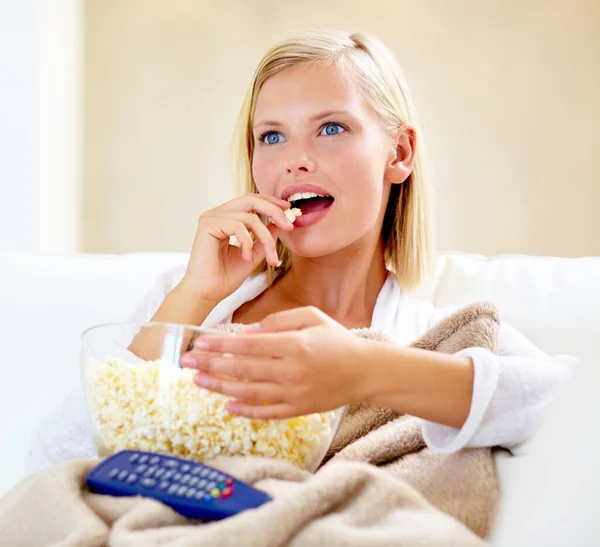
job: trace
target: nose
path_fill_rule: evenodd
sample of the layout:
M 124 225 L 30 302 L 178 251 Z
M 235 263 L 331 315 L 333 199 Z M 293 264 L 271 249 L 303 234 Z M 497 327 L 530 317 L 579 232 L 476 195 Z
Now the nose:
M 311 173 L 315 171 L 316 163 L 312 157 L 304 150 L 295 149 L 290 155 L 286 161 L 285 169 L 288 174 L 301 173 Z

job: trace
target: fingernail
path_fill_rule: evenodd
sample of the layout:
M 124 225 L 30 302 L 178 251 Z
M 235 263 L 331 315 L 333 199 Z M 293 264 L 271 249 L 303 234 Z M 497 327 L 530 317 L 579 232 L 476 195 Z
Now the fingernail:
M 207 377 L 198 375 L 194 379 L 197 384 L 203 387 L 207 387 L 210 385 L 210 381 Z
M 201 338 L 197 338 L 194 343 L 194 347 L 198 349 L 208 349 L 209 347 L 209 342 L 205 339 Z
M 228 411 L 233 414 L 235 414 L 239 412 L 239 405 L 238 405 L 234 403 L 229 403 L 227 406 Z
M 193 367 L 195 366 L 195 362 L 194 358 L 188 355 L 186 355 L 181 358 L 180 362 L 182 366 L 187 367 Z

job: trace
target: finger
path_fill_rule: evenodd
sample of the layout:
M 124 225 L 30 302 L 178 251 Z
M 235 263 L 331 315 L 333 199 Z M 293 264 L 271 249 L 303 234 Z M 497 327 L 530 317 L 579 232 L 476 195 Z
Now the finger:
M 249 230 L 243 222 L 238 219 L 220 216 L 214 219 L 214 229 L 210 234 L 219 240 L 223 240 L 229 237 L 229 244 L 234 245 L 241 248 L 242 252 L 242 257 L 246 260 L 250 260 L 252 249 L 254 242 Z
M 276 267 L 278 263 L 278 257 L 276 247 L 276 243 L 271 232 L 269 230 L 256 214 L 236 211 L 226 213 L 229 220 L 233 219 L 244 224 L 254 235 L 256 239 L 262 243 L 266 253 L 267 262 Z
M 329 316 L 314 306 L 307 306 L 305 307 L 295 308 L 271 314 L 258 323 L 251 324 L 246 327 L 245 332 L 251 333 L 262 332 L 278 332 L 300 330 L 320 325 L 329 324 L 335 321 L 329 317 Z
M 252 260 L 255 267 L 266 257 L 266 252 L 263 244 L 259 241 L 257 241 L 252 248 Z M 274 241 L 275 241 L 279 238 L 280 228 L 275 224 L 269 224 L 267 227 Z
M 256 214 L 250 213 L 239 213 L 245 221 L 246 226 L 253 232 L 257 240 L 262 244 L 268 263 L 273 266 L 277 266 L 279 262 L 276 245 L 276 239 L 274 239 L 273 233 L 269 229 L 260 219 Z
M 265 200 L 280 206 L 284 209 L 290 208 L 291 206 L 290 202 L 277 197 L 271 194 L 253 193 L 248 193 L 233 199 L 228 204 L 239 202 L 244 202 L 250 199 L 256 199 Z M 239 210 L 238 205 L 235 209 Z
M 291 204 L 288 202 L 275 197 L 255 194 L 250 194 L 233 200 L 222 207 L 223 211 L 237 211 L 249 213 L 253 212 L 263 215 L 279 226 L 282 230 L 290 231 L 294 228 L 293 224 L 285 215 L 284 210 L 290 208 Z
M 194 343 L 195 348 L 202 351 L 225 354 L 241 355 L 258 357 L 279 358 L 289 355 L 293 351 L 294 343 L 294 339 L 293 334 L 277 333 L 269 333 L 267 334 L 260 334 L 228 336 L 213 335 L 204 337 L 197 338 Z M 280 363 L 274 362 L 272 366 L 276 366 Z
M 220 353 L 214 353 L 203 351 L 192 351 L 187 353 L 182 357 L 181 361 L 183 368 L 194 368 L 200 371 L 210 374 L 218 374 L 233 377 L 241 380 L 264 381 L 268 381 L 274 383 L 279 383 L 277 379 L 287 376 L 282 366 L 281 361 L 263 357 L 259 359 L 238 355 L 224 356 Z
M 259 193 L 254 195 L 261 199 L 266 199 L 266 200 L 281 206 L 284 210 L 290 208 L 291 208 L 291 203 L 288 201 L 269 194 L 261 194 Z
M 244 402 L 233 401 L 227 404 L 227 408 L 231 413 L 253 419 L 283 419 L 296 417 L 302 414 L 297 410 L 289 403 L 277 403 L 265 405 L 257 405 Z
M 281 390 L 278 386 L 268 383 L 260 383 L 256 382 L 248 383 L 239 382 L 216 377 L 204 373 L 200 373 L 194 376 L 194 382 L 199 386 L 208 390 L 219 393 L 223 395 L 230 396 L 245 402 L 255 402 L 259 404 L 267 403 L 272 401 L 277 402 L 281 402 Z
M 234 233 L 235 236 L 241 245 L 242 253 L 242 258 L 247 261 L 252 260 L 252 254 L 254 242 L 249 231 L 243 223 L 237 223 Z

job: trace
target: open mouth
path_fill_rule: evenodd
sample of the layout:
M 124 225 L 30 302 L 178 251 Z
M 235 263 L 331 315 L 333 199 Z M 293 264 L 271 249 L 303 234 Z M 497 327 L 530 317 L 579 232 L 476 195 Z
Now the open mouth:
M 291 195 L 287 199 L 291 204 L 292 208 L 299 208 L 304 216 L 327 208 L 333 203 L 334 199 L 333 196 L 317 194 L 313 192 L 304 192 Z

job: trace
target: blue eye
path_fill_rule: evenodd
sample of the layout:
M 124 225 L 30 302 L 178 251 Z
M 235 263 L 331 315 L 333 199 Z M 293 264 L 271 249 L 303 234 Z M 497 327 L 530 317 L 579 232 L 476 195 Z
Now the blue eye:
M 336 135 L 346 130 L 340 125 L 335 123 L 329 123 L 324 126 L 322 131 L 321 134 L 324 135 Z
M 283 142 L 285 142 L 285 138 L 281 134 L 276 132 L 271 131 L 267 132 L 261 136 L 260 140 L 269 145 L 276 144 Z

